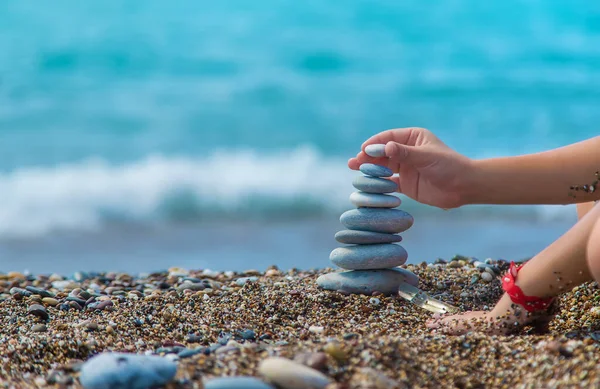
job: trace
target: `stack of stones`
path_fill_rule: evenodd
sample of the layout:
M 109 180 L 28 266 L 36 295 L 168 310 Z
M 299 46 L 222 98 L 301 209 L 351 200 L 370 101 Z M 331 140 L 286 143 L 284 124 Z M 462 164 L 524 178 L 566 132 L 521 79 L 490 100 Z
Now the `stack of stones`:
M 399 198 L 389 194 L 398 191 L 398 185 L 389 178 L 394 174 L 388 167 L 372 164 L 362 164 L 359 169 L 364 175 L 356 178 L 352 185 L 359 190 L 350 196 L 350 201 L 358 208 L 345 212 L 339 220 L 347 229 L 337 233 L 335 237 L 338 242 L 350 245 L 335 249 L 330 256 L 331 263 L 347 271 L 326 274 L 317 279 L 317 283 L 321 288 L 346 293 L 370 294 L 381 293 L 388 295 L 397 293 L 400 283 L 405 282 L 418 287 L 418 277 L 410 271 L 398 267 L 406 262 L 408 255 L 404 248 L 397 243 L 403 239 L 398 234 L 409 229 L 413 224 L 413 217 L 404 211 L 396 209 L 402 203 Z M 366 148 L 366 153 L 373 157 L 385 157 L 385 145 L 371 145 Z

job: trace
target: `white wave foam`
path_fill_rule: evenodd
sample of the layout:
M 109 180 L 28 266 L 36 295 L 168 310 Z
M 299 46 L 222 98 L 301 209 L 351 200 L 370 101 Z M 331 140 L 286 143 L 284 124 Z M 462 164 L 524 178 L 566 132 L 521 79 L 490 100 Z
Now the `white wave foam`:
M 357 173 L 347 169 L 345 160 L 322 156 L 309 147 L 302 147 L 295 150 L 268 155 L 251 151 L 221 150 L 205 157 L 195 158 L 170 158 L 162 156 L 151 156 L 143 160 L 119 166 L 97 159 L 88 160 L 82 163 L 45 168 L 27 168 L 0 175 L 0 237 L 33 237 L 43 235 L 54 230 L 91 230 L 102 227 L 107 220 L 130 220 L 140 222 L 150 222 L 170 217 L 163 213 L 166 202 L 182 200 L 186 203 L 178 208 L 180 213 L 191 213 L 200 218 L 207 213 L 218 214 L 225 211 L 228 215 L 255 210 L 254 214 L 273 209 L 277 214 L 281 209 L 305 212 L 307 206 L 336 213 L 351 208 L 347 197 L 353 190 L 350 182 Z M 517 211 L 532 214 L 539 220 L 572 218 L 574 211 L 569 207 L 522 207 Z M 506 208 L 492 208 L 492 214 L 507 217 Z M 407 200 L 403 208 L 413 211 L 417 204 Z M 464 212 L 478 214 L 477 208 L 469 208 Z M 491 209 L 485 209 L 481 212 L 489 215 Z
M 324 158 L 310 148 L 304 147 L 293 151 L 266 156 L 250 151 L 219 151 L 205 158 L 167 158 L 163 156 L 152 156 L 140 161 L 122 166 L 116 166 L 97 159 L 77 164 L 59 166 L 52 168 L 31 168 L 18 170 L 8 174 L 0 175 L 0 236 L 32 236 L 44 234 L 55 229 L 91 229 L 99 227 L 106 215 L 118 215 L 135 220 L 143 220 L 155 218 L 160 207 L 168 198 L 183 192 L 190 194 L 207 207 L 215 206 L 224 209 L 238 209 L 250 198 L 260 198 L 282 202 L 293 202 L 300 198 L 307 198 L 319 205 L 327 207 L 340 206 L 346 202 L 354 172 L 345 167 L 345 161 Z M 348 191 L 339 188 L 349 187 Z

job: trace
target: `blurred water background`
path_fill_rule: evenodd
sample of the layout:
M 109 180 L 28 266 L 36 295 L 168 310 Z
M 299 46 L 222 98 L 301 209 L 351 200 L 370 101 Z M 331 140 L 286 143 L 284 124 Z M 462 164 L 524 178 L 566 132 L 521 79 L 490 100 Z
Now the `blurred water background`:
M 69 2 L 60 0 L 44 5 L 30 1 L 0 2 L 0 270 L 28 270 L 35 272 L 94 270 L 148 271 L 176 267 L 243 270 L 275 264 L 284 269 L 327 267 L 329 251 L 338 245 L 332 235 L 341 228 L 337 217 L 350 206 L 351 180 L 357 174 L 348 170 L 345 163 L 368 137 L 387 128 L 410 126 L 429 127 L 452 147 L 473 158 L 537 152 L 598 135 L 600 115 L 600 3 L 587 1 L 475 0 L 389 1 L 346 0 L 318 1 L 137 1 Z M 403 235 L 411 263 L 459 254 L 515 259 L 531 256 L 562 234 L 576 220 L 573 206 L 468 207 L 447 212 L 419 205 L 405 199 L 403 207 L 415 216 L 415 226 Z

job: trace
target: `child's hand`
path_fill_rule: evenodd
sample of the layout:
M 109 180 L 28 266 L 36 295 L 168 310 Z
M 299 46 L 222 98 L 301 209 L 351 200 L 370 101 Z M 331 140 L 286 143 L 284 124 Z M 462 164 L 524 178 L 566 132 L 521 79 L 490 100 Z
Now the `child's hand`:
M 473 168 L 471 160 L 449 148 L 430 131 L 420 128 L 405 128 L 386 131 L 372 137 L 362 145 L 362 150 L 356 157 L 349 160 L 348 165 L 352 170 L 358 170 L 362 163 L 372 163 L 387 166 L 400 176 L 391 178 L 398 183 L 400 192 L 422 203 L 446 209 L 459 207 L 467 203 L 466 196 L 468 187 L 467 180 Z M 373 144 L 386 144 L 386 157 L 374 158 L 365 154 L 365 147 Z

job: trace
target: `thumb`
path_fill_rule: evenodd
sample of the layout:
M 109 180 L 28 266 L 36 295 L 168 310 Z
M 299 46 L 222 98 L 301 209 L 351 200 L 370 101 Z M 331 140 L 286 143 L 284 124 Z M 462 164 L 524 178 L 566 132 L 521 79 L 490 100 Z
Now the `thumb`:
M 431 153 L 422 147 L 414 146 L 410 146 L 395 142 L 388 142 L 386 145 L 385 152 L 391 161 L 401 164 L 418 165 L 430 164 L 432 161 L 432 157 Z

